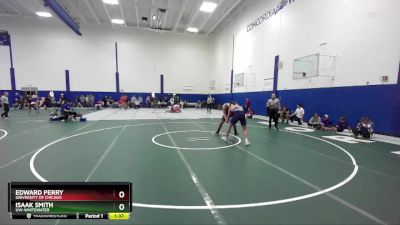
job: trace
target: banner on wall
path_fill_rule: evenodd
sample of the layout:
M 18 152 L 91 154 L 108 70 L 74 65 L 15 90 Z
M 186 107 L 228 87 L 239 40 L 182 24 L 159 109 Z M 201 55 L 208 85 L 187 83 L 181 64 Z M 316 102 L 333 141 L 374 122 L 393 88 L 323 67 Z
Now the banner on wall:
M 257 18 L 254 22 L 250 23 L 247 27 L 247 32 L 249 32 L 261 24 L 266 21 L 270 18 L 275 15 L 286 6 L 289 4 L 293 3 L 295 0 L 281 0 L 278 4 L 277 6 L 272 9 L 269 10 L 262 15 Z

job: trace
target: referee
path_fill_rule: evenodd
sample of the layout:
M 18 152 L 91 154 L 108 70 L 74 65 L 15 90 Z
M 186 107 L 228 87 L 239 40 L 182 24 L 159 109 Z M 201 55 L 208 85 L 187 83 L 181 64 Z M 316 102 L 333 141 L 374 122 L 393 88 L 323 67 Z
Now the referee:
M 4 113 L 2 114 L 1 115 L 2 118 L 7 119 L 8 119 L 9 105 L 8 92 L 4 92 L 3 95 L 2 94 L 0 101 L 1 99 L 1 104 L 3 104 Z
M 277 98 L 275 93 L 274 93 L 270 96 L 272 97 L 268 100 L 266 105 L 268 110 L 269 110 L 269 129 L 271 129 L 271 121 L 273 118 L 275 125 L 275 127 L 278 131 L 278 112 L 280 109 L 280 100 Z

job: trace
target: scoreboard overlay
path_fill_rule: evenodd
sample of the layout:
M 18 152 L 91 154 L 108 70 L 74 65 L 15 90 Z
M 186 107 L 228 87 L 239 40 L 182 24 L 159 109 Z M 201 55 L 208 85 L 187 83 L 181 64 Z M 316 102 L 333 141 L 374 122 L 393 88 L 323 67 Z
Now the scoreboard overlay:
M 132 208 L 131 204 L 132 200 L 132 182 L 37 182 L 8 182 L 8 210 L 12 219 L 100 219 L 123 220 L 129 219 Z

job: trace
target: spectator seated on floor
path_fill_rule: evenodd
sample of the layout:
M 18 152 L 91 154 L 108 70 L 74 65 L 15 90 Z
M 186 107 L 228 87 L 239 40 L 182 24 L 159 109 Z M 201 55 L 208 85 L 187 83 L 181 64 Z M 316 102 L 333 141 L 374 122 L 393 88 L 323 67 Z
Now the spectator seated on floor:
M 157 99 L 159 98 L 153 97 L 151 99 L 150 106 L 151 108 L 155 108 L 159 106 L 159 102 L 161 102 Z
M 360 135 L 364 138 L 369 139 L 372 137 L 373 133 L 373 128 L 374 124 L 372 120 L 367 117 L 361 117 L 361 118 L 358 124 L 357 123 L 357 127 L 352 130 L 354 136 L 357 137 Z
M 188 104 L 187 100 L 184 100 L 183 103 L 183 108 L 188 108 Z
M 117 100 L 118 101 L 114 100 L 110 95 L 109 100 L 111 108 L 119 108 L 119 101 Z
M 94 107 L 95 107 L 96 110 L 101 110 L 103 106 L 103 102 L 104 101 L 101 100 L 97 101 L 97 102 Z
M 39 103 L 38 107 L 40 108 L 45 107 L 45 99 L 47 98 L 44 97 L 40 97 L 38 103 Z
M 109 108 L 113 108 L 114 106 L 114 100 L 110 95 L 107 99 L 107 104 Z
M 207 101 L 205 100 L 203 101 L 202 102 L 202 108 L 206 108 L 207 106 Z
M 347 122 L 345 117 L 343 116 L 341 116 L 336 126 L 336 132 L 342 132 L 347 129 L 347 130 L 351 131 L 351 127 L 350 126 Z
M 66 99 L 65 98 L 64 93 L 61 93 L 59 99 L 57 103 L 58 103 L 58 107 L 61 107 L 62 102 Z
M 158 108 L 166 108 L 168 105 L 168 101 L 163 98 L 162 99 L 158 101 Z
M 284 123 L 286 119 L 286 123 L 289 123 L 290 116 L 291 112 L 290 114 L 290 109 L 288 107 L 284 106 L 281 110 L 278 111 L 279 116 L 281 119 L 281 123 Z
M 88 96 L 89 100 L 88 105 L 89 108 L 94 108 L 95 106 L 95 96 L 91 94 L 91 95 Z
M 102 106 L 106 108 L 108 107 L 108 99 L 107 101 L 108 97 L 106 95 L 102 100 Z
M 134 104 L 134 108 L 137 109 L 141 107 L 141 104 L 139 100 L 136 101 L 132 104 Z
M 80 95 L 79 100 L 79 105 L 82 107 L 86 107 L 86 102 L 87 104 L 86 100 L 86 97 L 84 95 Z
M 17 109 L 22 107 L 21 104 L 21 98 L 18 92 L 16 94 L 15 92 L 14 102 L 14 106 L 13 104 L 14 109 Z
M 253 118 L 254 112 L 250 106 L 247 108 L 246 115 L 246 117 L 250 119 Z
M 200 100 L 198 100 L 195 108 L 198 109 L 200 109 L 202 106 L 202 101 Z
M 75 99 L 76 105 L 75 107 L 79 108 L 83 108 L 82 104 L 81 104 L 79 96 L 78 95 Z
M 308 123 L 308 127 L 309 126 L 315 129 L 320 129 L 321 127 L 321 117 L 317 114 L 319 113 L 314 113 L 313 117 L 311 117 Z
M 29 108 L 29 115 L 31 112 L 32 108 L 39 113 L 39 111 L 40 107 L 39 109 L 40 102 L 39 97 L 35 92 L 32 96 L 31 94 Z
M 44 102 L 44 106 L 47 111 L 48 108 L 52 108 L 51 101 L 50 92 L 45 98 Z
M 329 115 L 325 113 L 324 118 L 321 123 L 321 130 L 324 131 L 336 131 L 336 127 L 333 126 L 333 122 L 330 119 Z

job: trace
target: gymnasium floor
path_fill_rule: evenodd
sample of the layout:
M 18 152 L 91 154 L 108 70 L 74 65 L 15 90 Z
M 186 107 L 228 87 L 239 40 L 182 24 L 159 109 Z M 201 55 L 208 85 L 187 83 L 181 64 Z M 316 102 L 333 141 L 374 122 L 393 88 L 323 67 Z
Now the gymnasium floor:
M 221 114 L 217 111 L 207 115 L 204 110 L 191 110 L 178 114 L 166 113 L 162 110 L 105 110 L 88 114 L 88 122 L 49 123 L 47 113 L 28 115 L 26 111 L 11 111 L 9 121 L 0 120 L 0 216 L 0 224 L 21 224 L 21 221 L 10 220 L 7 211 L 7 181 L 133 181 L 133 212 L 129 221 L 116 222 L 108 221 L 23 221 L 34 224 L 229 224 L 400 224 L 400 156 L 391 152 L 400 150 L 400 146 L 381 142 L 351 144 L 322 137 L 339 135 L 331 132 L 296 132 L 285 129 L 294 127 L 281 125 L 280 131 L 267 129 L 263 120 L 257 119 L 248 120 L 251 146 L 246 147 L 242 141 L 242 129 L 238 126 L 239 138 L 232 137 L 227 144 L 214 134 Z

